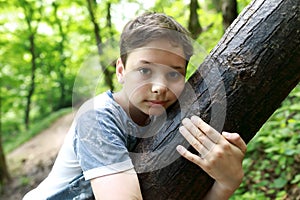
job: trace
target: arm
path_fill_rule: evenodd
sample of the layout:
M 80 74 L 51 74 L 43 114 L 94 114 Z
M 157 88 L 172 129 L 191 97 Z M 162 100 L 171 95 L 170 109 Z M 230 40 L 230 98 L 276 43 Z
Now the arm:
M 239 186 L 244 175 L 242 167 L 242 163 L 246 150 L 246 145 L 239 135 L 235 133 L 230 134 L 223 131 L 222 135 L 215 130 L 198 117 L 194 116 L 190 119 L 183 119 L 183 125 L 180 129 L 181 133 L 187 140 L 199 153 L 199 155 L 192 154 L 192 153 L 181 146 L 177 147 L 178 152 L 184 157 L 199 166 L 213 178 L 216 180 L 213 186 L 204 198 L 206 200 L 213 199 L 224 200 L 229 198 Z
M 92 189 L 96 199 L 107 200 L 142 200 L 142 196 L 140 190 L 138 179 L 135 171 L 133 169 L 127 171 L 101 177 L 97 178 L 91 180 Z
M 107 200 L 142 200 L 138 179 L 129 155 L 126 145 L 126 127 L 118 121 L 121 118 L 119 114 L 116 115 L 117 111 L 113 112 L 108 109 L 86 111 L 78 120 L 74 137 L 73 142 L 74 151 L 86 179 L 90 180 L 93 192 L 96 199 Z

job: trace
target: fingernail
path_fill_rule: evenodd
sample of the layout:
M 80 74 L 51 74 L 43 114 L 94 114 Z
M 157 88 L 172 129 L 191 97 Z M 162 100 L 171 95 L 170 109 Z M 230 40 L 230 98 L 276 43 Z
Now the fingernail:
M 183 147 L 180 145 L 179 144 L 176 148 L 176 149 L 180 154 L 184 153 L 185 150 L 184 147 Z
M 182 126 L 181 127 L 180 125 L 179 130 L 181 133 L 184 128 L 183 126 Z
M 231 135 L 231 133 L 227 132 L 223 131 L 225 132 L 222 132 L 222 135 L 226 137 L 230 137 Z
M 182 120 L 182 124 L 183 124 L 187 123 L 188 119 L 189 118 L 185 118 Z

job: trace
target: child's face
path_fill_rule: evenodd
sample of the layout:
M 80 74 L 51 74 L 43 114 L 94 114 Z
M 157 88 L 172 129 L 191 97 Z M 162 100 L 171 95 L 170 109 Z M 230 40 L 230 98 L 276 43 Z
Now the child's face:
M 125 109 L 130 110 L 130 113 L 142 112 L 148 115 L 160 115 L 165 112 L 166 109 L 175 102 L 181 93 L 185 85 L 186 61 L 184 53 L 181 47 L 174 46 L 169 41 L 161 39 L 161 40 L 151 42 L 144 46 L 129 53 L 125 68 L 119 59 L 117 66 L 117 74 L 119 82 L 123 84 L 124 100 L 127 104 Z

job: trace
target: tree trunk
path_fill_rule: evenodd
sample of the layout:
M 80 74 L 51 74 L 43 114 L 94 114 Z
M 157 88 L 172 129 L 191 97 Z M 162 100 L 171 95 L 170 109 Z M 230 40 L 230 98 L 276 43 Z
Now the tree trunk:
M 299 0 L 255 0 L 245 9 L 229 28 L 219 43 L 189 80 L 186 85 L 186 89 L 176 105 L 169 109 L 168 114 L 161 129 L 153 136 L 141 139 L 140 143 L 131 155 L 138 173 L 144 199 L 164 200 L 169 199 L 201 199 L 211 187 L 214 180 L 195 165 L 179 156 L 175 149 L 178 144 L 188 145 L 178 131 L 182 119 L 195 114 L 200 116 L 219 131 L 225 130 L 231 132 L 238 132 L 246 142 L 250 141 L 260 128 L 277 108 L 289 93 L 298 83 L 300 79 L 300 15 Z
M 100 56 L 103 54 L 103 50 L 102 45 L 103 45 L 101 36 L 100 32 L 100 28 L 96 20 L 94 13 L 94 8 L 96 5 L 96 1 L 92 0 L 87 0 L 88 5 L 88 9 L 91 19 L 92 23 L 94 27 L 94 33 L 96 40 L 97 47 L 99 56 Z M 100 61 L 101 69 L 104 75 L 104 78 L 105 82 L 109 88 L 113 91 L 114 89 L 114 87 L 112 79 L 112 75 L 106 67 L 104 63 Z M 108 9 L 110 9 L 110 5 L 109 3 Z M 109 13 L 110 15 L 110 10 Z
M 111 7 L 112 3 L 110 2 L 106 2 L 106 26 L 109 30 L 109 35 L 112 41 L 113 41 L 113 33 L 112 22 L 111 11 Z M 115 70 L 110 70 L 110 69 L 107 65 L 104 70 L 105 77 L 105 81 L 108 85 L 113 92 L 114 90 L 113 77 L 115 73 Z M 104 65 L 106 64 L 102 61 L 101 61 L 102 63 L 100 64 Z M 112 66 L 116 66 L 111 64 L 110 64 Z
M 69 106 L 67 101 L 66 100 L 67 92 L 65 84 L 66 80 L 65 81 L 65 76 L 66 72 L 65 72 L 67 67 L 66 62 L 66 57 L 64 53 L 65 48 L 65 44 L 67 40 L 67 35 L 63 29 L 63 26 L 60 19 L 59 20 L 58 11 L 59 4 L 58 4 L 55 2 L 52 3 L 52 4 L 54 12 L 55 22 L 58 26 L 60 37 L 61 37 L 61 41 L 57 44 L 58 46 L 57 50 L 58 50 L 61 56 L 60 57 L 60 63 L 57 68 L 58 77 L 58 81 L 60 90 L 60 97 L 59 102 L 55 105 L 54 106 L 53 110 L 57 110 L 61 108 L 63 108 Z
M 109 35 L 113 40 L 113 34 L 114 36 L 113 30 L 112 23 L 111 8 L 112 4 L 111 2 L 107 2 L 106 5 L 107 14 L 106 15 L 106 27 L 108 27 L 109 31 Z
M 188 26 L 188 30 L 189 30 L 191 34 L 193 39 L 197 39 L 198 37 L 201 33 L 202 32 L 202 28 L 199 21 L 199 17 L 197 11 L 199 8 L 198 0 L 190 0 L 190 13 Z
M 211 0 L 213 5 L 214 5 L 215 8 L 217 12 L 221 12 L 222 10 L 222 1 L 224 0 Z
M 30 85 L 28 91 L 26 107 L 25 112 L 25 123 L 26 129 L 29 129 L 30 119 L 30 114 L 32 97 L 34 93 L 35 87 L 35 80 L 36 62 L 35 44 L 35 33 L 31 33 L 29 38 L 30 44 L 30 52 L 32 57 L 31 60 L 31 74 Z
M 36 61 L 37 57 L 35 39 L 37 32 L 38 25 L 41 19 L 41 17 L 35 20 L 33 19 L 34 10 L 32 6 L 29 2 L 23 0 L 19 2 L 24 11 L 25 19 L 26 22 L 28 27 L 29 37 L 28 37 L 30 45 L 28 49 L 31 55 L 31 76 L 30 83 L 27 96 L 26 99 L 26 104 L 24 122 L 27 130 L 28 128 L 29 130 L 30 119 L 30 115 L 32 99 L 35 89 L 35 75 L 37 66 L 36 65 Z M 41 16 L 42 11 L 42 6 L 38 8 L 39 13 Z
M 226 30 L 230 25 L 237 17 L 238 16 L 237 7 L 237 0 L 223 0 L 222 3 L 222 9 L 223 25 L 223 29 Z
M 3 147 L 2 144 L 2 92 L 1 83 L 0 85 L 0 119 L 0 194 L 1 192 L 1 186 L 6 183 L 6 182 L 10 180 L 10 176 L 6 162 L 6 160 Z M 1 79 L 0 81 L 1 82 Z
M 6 160 L 3 150 L 1 132 L 0 133 L 0 192 L 1 194 L 1 189 L 4 184 L 10 180 L 10 176 L 6 162 Z

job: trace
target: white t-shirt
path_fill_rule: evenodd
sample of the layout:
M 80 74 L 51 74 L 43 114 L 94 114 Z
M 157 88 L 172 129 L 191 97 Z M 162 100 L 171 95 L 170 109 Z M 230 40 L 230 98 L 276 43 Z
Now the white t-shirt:
M 59 192 L 64 188 L 76 177 L 83 173 L 86 180 L 128 170 L 134 168 L 129 154 L 137 142 L 137 138 L 144 134 L 147 127 L 139 127 L 132 121 L 118 103 L 113 100 L 112 93 L 108 91 L 88 101 L 80 108 L 72 125 L 59 152 L 53 167 L 47 178 L 42 181 L 39 185 L 24 196 L 23 200 L 35 200 L 46 199 L 54 195 Z

